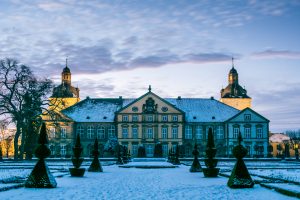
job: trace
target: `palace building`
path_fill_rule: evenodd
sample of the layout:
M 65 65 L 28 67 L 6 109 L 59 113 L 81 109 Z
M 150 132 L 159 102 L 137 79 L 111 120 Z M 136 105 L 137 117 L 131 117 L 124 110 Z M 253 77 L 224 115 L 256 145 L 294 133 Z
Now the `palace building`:
M 248 150 L 250 157 L 260 156 L 261 157 L 267 155 L 269 125 L 269 120 L 253 110 L 251 107 L 251 99 L 247 94 L 246 90 L 241 87 L 238 82 L 238 74 L 233 65 L 229 73 L 229 85 L 221 91 L 221 100 L 219 101 L 213 98 L 185 98 L 181 97 L 173 98 L 163 98 L 153 92 L 150 85 L 147 92 L 143 95 L 135 99 L 131 98 L 124 98 L 121 96 L 117 98 L 92 98 L 88 97 L 80 102 L 79 95 L 79 88 L 74 88 L 71 84 L 71 73 L 66 63 L 62 73 L 62 84 L 55 88 L 50 100 L 55 102 L 58 108 L 55 112 L 55 117 L 44 117 L 49 131 L 50 145 L 52 156 L 64 157 L 71 155 L 71 148 L 74 144 L 76 135 L 81 135 L 84 156 L 90 156 L 95 138 L 98 138 L 100 151 L 101 149 L 103 154 L 104 147 L 108 140 L 112 138 L 116 138 L 120 144 L 127 146 L 131 153 L 132 157 L 136 157 L 140 146 L 145 148 L 147 157 L 153 157 L 155 143 L 161 143 L 163 151 L 163 155 L 167 156 L 169 150 L 179 145 L 181 150 L 181 155 L 187 157 L 191 157 L 194 143 L 199 143 L 200 156 L 204 156 L 206 144 L 208 129 L 212 127 L 214 134 L 215 142 L 217 150 L 217 156 L 231 156 L 231 150 L 237 143 L 238 132 L 241 132 L 244 139 L 244 144 Z

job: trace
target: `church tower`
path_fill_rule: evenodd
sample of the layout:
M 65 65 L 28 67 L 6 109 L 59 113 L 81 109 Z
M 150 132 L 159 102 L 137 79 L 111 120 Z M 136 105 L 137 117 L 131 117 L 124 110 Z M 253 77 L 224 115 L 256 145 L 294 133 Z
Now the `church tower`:
M 53 93 L 51 97 L 49 99 L 51 103 L 50 109 L 52 108 L 53 110 L 53 107 L 55 111 L 59 111 L 71 106 L 75 104 L 80 101 L 79 94 L 79 88 L 76 88 L 71 85 L 71 71 L 68 65 L 67 58 L 66 61 L 66 65 L 61 74 L 61 77 L 62 83 L 58 86 L 53 89 Z
M 232 57 L 232 67 L 228 75 L 228 86 L 224 89 L 221 90 L 221 97 L 220 101 L 228 105 L 236 108 L 240 110 L 242 110 L 248 107 L 251 107 L 251 103 L 252 99 L 247 95 L 247 90 L 239 85 L 238 75 L 237 71 L 234 67 L 234 60 Z

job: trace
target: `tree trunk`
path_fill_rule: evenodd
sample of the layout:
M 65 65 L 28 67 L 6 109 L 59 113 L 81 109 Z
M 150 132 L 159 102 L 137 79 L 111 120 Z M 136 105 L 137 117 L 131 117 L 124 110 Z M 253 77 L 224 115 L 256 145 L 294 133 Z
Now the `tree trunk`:
M 17 126 L 16 126 L 17 128 L 16 133 L 14 139 L 14 160 L 18 160 L 19 156 L 19 155 L 18 151 L 19 153 L 18 140 L 21 133 L 21 127 L 17 121 Z

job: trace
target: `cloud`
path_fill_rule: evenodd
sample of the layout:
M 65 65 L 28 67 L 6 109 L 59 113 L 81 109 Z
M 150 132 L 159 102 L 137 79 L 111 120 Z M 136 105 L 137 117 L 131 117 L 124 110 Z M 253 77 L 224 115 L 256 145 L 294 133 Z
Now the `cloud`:
M 300 52 L 295 51 L 283 50 L 274 50 L 270 49 L 265 51 L 257 52 L 253 53 L 252 56 L 254 58 L 260 58 L 258 59 L 265 58 L 285 58 L 296 59 L 300 59 Z

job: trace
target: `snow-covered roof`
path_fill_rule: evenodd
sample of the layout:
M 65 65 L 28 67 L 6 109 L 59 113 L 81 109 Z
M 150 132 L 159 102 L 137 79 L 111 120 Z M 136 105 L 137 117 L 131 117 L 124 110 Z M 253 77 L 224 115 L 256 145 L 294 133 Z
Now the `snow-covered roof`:
M 185 118 L 187 122 L 223 122 L 233 116 L 237 114 L 239 110 L 222 103 L 214 99 L 192 98 L 166 98 L 165 100 L 179 109 L 185 112 Z M 62 111 L 63 113 L 77 122 L 114 122 L 115 112 L 133 102 L 135 99 L 132 98 L 130 99 L 112 98 L 108 99 L 103 98 L 99 99 L 92 99 L 88 98 Z
M 189 122 L 223 122 L 231 117 L 235 115 L 240 111 L 234 108 L 214 99 L 194 98 L 166 98 L 165 100 L 169 102 L 181 110 L 185 112 L 186 121 Z
M 114 122 L 115 112 L 121 108 L 121 99 L 115 98 L 117 99 L 92 99 L 88 98 L 62 111 L 63 113 L 77 122 Z
M 273 143 L 282 143 L 284 141 L 289 141 L 290 139 L 290 137 L 286 135 L 278 133 L 274 134 L 269 137 L 269 141 Z

